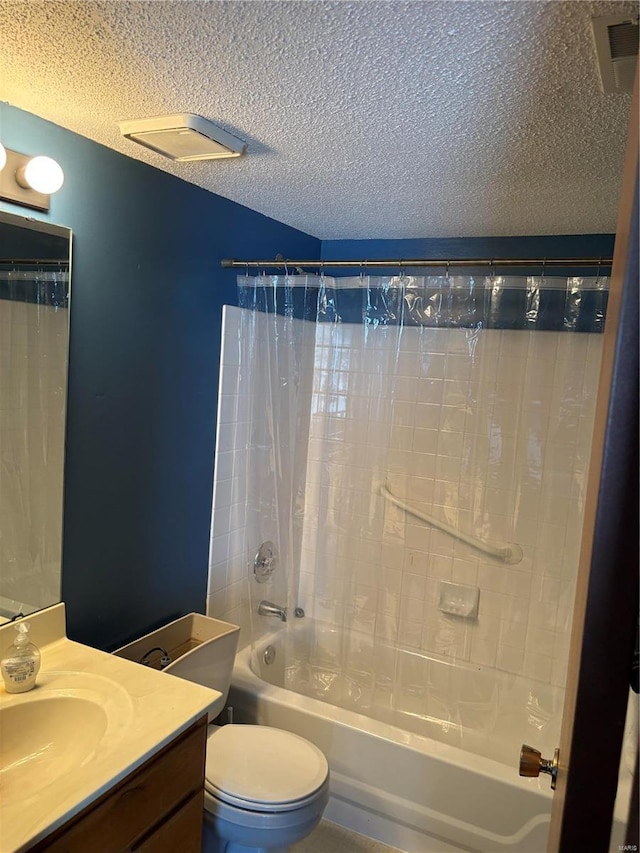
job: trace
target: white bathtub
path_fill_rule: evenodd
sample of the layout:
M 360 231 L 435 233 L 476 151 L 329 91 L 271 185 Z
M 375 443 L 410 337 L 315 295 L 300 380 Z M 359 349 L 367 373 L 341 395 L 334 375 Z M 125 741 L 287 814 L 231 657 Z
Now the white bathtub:
M 325 815 L 329 820 L 412 853 L 446 853 L 454 850 L 531 853 L 545 851 L 551 805 L 549 778 L 529 780 L 519 778 L 517 771 L 520 744 L 525 741 L 551 755 L 558 739 L 562 696 L 547 685 L 533 685 L 518 677 L 422 656 L 406 650 L 393 650 L 396 680 L 392 690 L 386 678 L 374 672 L 345 669 L 344 636 L 307 618 L 289 623 L 269 637 L 253 654 L 248 646 L 237 655 L 230 698 L 236 722 L 255 722 L 292 731 L 315 743 L 327 756 L 331 770 L 331 800 Z M 352 706 L 345 708 L 282 687 L 291 682 L 307 692 Z M 262 659 L 267 645 L 273 645 L 277 658 L 269 667 Z M 390 653 L 377 646 L 374 663 Z M 324 652 L 339 652 L 332 660 Z M 353 709 L 366 708 L 367 716 Z

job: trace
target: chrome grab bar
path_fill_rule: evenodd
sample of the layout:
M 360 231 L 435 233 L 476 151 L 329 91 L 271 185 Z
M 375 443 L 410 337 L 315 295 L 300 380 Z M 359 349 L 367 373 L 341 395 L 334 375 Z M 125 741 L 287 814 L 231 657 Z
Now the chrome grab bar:
M 397 497 L 390 491 L 387 480 L 380 487 L 380 493 L 387 501 L 405 512 L 486 554 L 502 562 L 513 565 L 523 561 L 523 550 L 517 543 L 492 544 L 482 539 L 463 532 L 448 523 L 415 509 Z

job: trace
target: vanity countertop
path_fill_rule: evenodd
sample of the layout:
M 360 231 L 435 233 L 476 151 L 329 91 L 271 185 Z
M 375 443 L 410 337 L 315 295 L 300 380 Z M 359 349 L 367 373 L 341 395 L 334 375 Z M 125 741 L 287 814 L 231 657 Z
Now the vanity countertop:
M 35 689 L 23 694 L 8 694 L 0 684 L 0 716 L 7 708 L 15 721 L 20 705 L 33 704 L 34 719 L 45 721 L 31 739 L 21 731 L 16 752 L 16 739 L 0 721 L 0 853 L 13 853 L 24 850 L 63 824 L 142 764 L 209 711 L 220 696 L 218 692 L 71 641 L 64 634 L 64 605 L 56 605 L 29 617 L 32 640 L 41 648 L 42 664 Z M 13 640 L 13 625 L 0 626 L 0 655 Z M 64 731 L 61 735 L 63 747 L 57 744 L 57 718 Z M 23 767 L 30 762 L 32 776 L 26 776 Z M 52 767 L 55 781 L 49 783 L 47 775 Z M 20 755 L 23 741 L 27 760 Z

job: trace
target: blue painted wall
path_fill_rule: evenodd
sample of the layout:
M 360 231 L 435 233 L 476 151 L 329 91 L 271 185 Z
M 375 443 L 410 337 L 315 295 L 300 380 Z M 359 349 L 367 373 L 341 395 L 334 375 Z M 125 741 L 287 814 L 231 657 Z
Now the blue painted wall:
M 279 252 L 288 258 L 481 257 L 611 255 L 613 235 L 542 237 L 399 240 L 319 240 L 94 143 L 25 112 L 0 103 L 0 138 L 6 146 L 27 154 L 46 153 L 61 162 L 67 180 L 45 215 L 0 202 L 1 209 L 66 225 L 74 231 L 63 570 L 63 597 L 67 605 L 69 637 L 108 650 L 190 610 L 205 610 L 208 546 L 222 304 L 236 304 L 235 271 L 220 269 L 221 257 L 273 257 Z
M 225 256 L 268 257 L 277 254 L 319 258 L 320 241 L 250 210 L 106 148 L 4 103 L 0 108 L 0 138 L 6 146 L 26 154 L 46 153 L 59 161 L 65 173 L 65 186 L 53 198 L 48 215 L 0 202 L 1 209 L 62 224 L 74 230 L 62 595 L 67 607 L 69 637 L 109 650 L 181 614 L 205 608 L 222 304 L 236 302 L 235 270 L 221 271 L 219 260 Z
M 432 258 L 438 260 L 480 259 L 536 259 L 581 258 L 612 259 L 615 237 L 611 234 L 534 236 L 373 240 L 324 240 L 322 246 L 322 259 L 326 261 L 368 259 L 372 260 Z M 584 332 L 602 331 L 607 302 L 607 293 L 595 292 L 584 294 L 577 301 L 567 292 L 541 288 L 539 310 L 534 318 L 528 317 L 525 292 L 507 291 L 496 294 L 478 287 L 463 317 L 456 317 L 454 323 L 473 326 L 478 323 L 487 328 L 570 330 Z M 518 268 L 500 267 L 498 271 L 503 275 L 544 274 L 546 278 L 557 276 L 610 274 L 610 266 L 598 263 L 592 267 L 548 267 Z M 423 269 L 400 264 L 393 267 L 372 269 L 371 274 L 396 275 L 401 271 L 444 275 L 444 268 Z M 359 298 L 347 301 L 347 291 L 341 290 L 341 314 L 344 319 L 362 315 L 363 307 Z M 464 268 L 460 274 L 488 274 L 487 266 L 480 268 Z M 329 265 L 325 268 L 328 273 L 344 274 L 344 270 Z M 446 325 L 450 320 L 443 314 L 436 322 Z M 349 274 L 358 276 L 359 268 L 353 268 Z
M 472 258 L 551 258 L 586 257 L 591 258 L 612 257 L 615 234 L 596 234 L 592 235 L 562 235 L 506 237 L 440 238 L 376 240 L 325 240 L 322 244 L 322 260 L 378 259 L 397 258 L 401 259 L 430 258 L 442 260 Z M 596 274 L 597 269 L 558 268 L 551 274 L 558 275 L 583 274 Z M 371 274 L 398 274 L 399 268 L 375 271 Z M 503 274 L 522 274 L 522 270 L 502 268 Z M 359 274 L 355 268 L 351 274 Z M 608 269 L 602 268 L 601 272 L 606 273 Z M 330 274 L 331 268 L 327 267 L 326 271 Z M 537 275 L 541 270 L 534 270 Z

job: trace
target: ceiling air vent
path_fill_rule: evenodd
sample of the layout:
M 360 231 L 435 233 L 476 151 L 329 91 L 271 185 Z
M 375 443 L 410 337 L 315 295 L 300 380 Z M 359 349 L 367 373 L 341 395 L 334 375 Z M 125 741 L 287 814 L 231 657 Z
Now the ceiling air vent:
M 592 26 L 599 66 L 602 90 L 606 93 L 632 92 L 638 54 L 639 34 L 638 19 L 619 17 L 592 17 Z
M 119 122 L 119 127 L 123 136 L 173 160 L 181 162 L 238 157 L 246 151 L 246 143 L 204 118 L 193 114 L 182 113 L 171 115 Z

